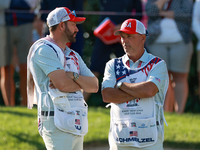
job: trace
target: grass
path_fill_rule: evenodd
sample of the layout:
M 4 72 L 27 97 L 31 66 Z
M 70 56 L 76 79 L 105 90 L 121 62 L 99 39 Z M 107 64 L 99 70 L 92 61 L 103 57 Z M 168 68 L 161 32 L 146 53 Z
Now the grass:
M 29 110 L 25 107 L 0 107 L 0 150 L 26 150 L 24 149 L 33 150 L 46 150 L 42 139 L 39 135 L 37 128 L 37 109 Z M 167 147 L 178 148 L 191 149 L 195 150 L 200 149 L 200 114 L 193 114 L 187 113 L 180 115 L 173 113 L 164 113 L 168 124 L 168 127 L 165 126 L 165 137 L 164 146 Z M 84 145 L 87 146 L 95 145 L 97 146 L 107 144 L 108 133 L 109 129 L 109 120 L 110 116 L 109 109 L 104 108 L 100 107 L 90 107 L 88 115 L 89 123 L 89 130 L 88 134 L 84 138 Z
M 185 148 L 196 149 L 200 149 L 200 114 L 196 114 L 188 113 L 181 115 L 180 115 L 173 113 L 165 113 L 165 117 L 168 123 L 168 127 L 165 126 L 165 139 L 164 146 L 178 148 Z
M 32 150 L 36 150 L 44 148 L 42 140 L 39 136 L 37 130 L 37 116 L 36 109 L 32 110 L 34 111 L 29 110 L 24 107 L 0 107 L 0 140 L 0 150 L 23 150 L 27 149 Z

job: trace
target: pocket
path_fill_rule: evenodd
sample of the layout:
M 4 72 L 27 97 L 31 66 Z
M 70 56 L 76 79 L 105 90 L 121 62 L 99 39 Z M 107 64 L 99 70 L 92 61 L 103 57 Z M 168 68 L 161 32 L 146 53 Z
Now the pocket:
M 53 100 L 53 103 L 59 108 L 63 110 L 68 109 L 66 108 L 70 107 L 70 104 L 66 96 L 61 96 L 56 98 Z
M 60 104 L 58 105 L 54 103 L 54 113 L 55 111 L 54 117 L 54 121 L 57 128 L 65 132 L 68 132 L 77 135 L 85 135 L 88 131 L 88 127 L 87 112 L 87 108 L 74 108 L 68 107 L 64 109 L 61 109 Z
M 112 134 L 114 138 L 117 145 L 126 146 L 132 146 L 141 148 L 142 147 L 146 147 L 155 144 L 157 140 L 157 129 L 156 122 L 154 118 L 150 118 L 146 119 L 141 119 L 123 120 L 115 120 L 113 121 Z

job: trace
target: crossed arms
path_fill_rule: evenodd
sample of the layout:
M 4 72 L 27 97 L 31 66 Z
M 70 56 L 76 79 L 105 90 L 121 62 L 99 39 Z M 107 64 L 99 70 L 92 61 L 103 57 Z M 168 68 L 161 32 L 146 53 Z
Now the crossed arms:
M 73 79 L 73 72 L 66 72 L 63 70 L 58 70 L 51 72 L 48 76 L 52 82 L 51 86 L 52 86 L 63 92 L 74 92 L 82 89 L 87 92 L 93 93 L 97 92 L 99 87 L 98 86 L 98 80 L 96 77 L 92 77 L 79 75 L 79 79 L 75 82 Z M 32 96 L 34 95 L 34 84 L 33 77 L 30 71 L 31 70 L 27 70 L 27 91 L 31 97 Z
M 136 98 L 146 98 L 154 96 L 158 91 L 158 89 L 156 85 L 153 82 L 149 81 L 144 81 L 146 82 L 135 83 L 131 83 L 123 82 L 123 83 L 120 89 L 118 89 L 115 85 L 115 88 L 106 88 L 102 90 L 103 101 L 109 103 L 123 103 L 132 100 Z
M 98 90 L 98 79 L 96 77 L 92 77 L 79 75 L 79 77 L 76 81 L 72 80 L 74 79 L 73 72 L 66 72 L 63 70 L 57 70 L 48 74 L 48 76 L 52 82 L 53 86 L 62 92 L 74 92 L 82 89 L 83 90 L 86 92 L 91 93 L 96 93 Z

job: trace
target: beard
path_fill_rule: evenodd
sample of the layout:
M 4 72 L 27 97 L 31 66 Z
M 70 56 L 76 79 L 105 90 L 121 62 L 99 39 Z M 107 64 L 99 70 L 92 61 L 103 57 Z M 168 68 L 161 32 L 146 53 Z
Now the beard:
M 76 38 L 77 37 L 73 36 L 77 34 L 77 32 L 72 33 L 68 28 L 67 25 L 64 32 L 69 41 L 72 43 L 76 42 Z

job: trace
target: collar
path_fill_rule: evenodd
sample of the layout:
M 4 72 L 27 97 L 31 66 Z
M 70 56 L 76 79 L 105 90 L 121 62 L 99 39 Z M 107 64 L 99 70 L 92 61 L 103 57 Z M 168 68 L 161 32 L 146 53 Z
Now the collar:
M 139 60 L 145 63 L 146 62 L 148 61 L 148 54 L 145 48 L 143 49 L 145 50 L 143 54 Z
M 67 51 L 71 51 L 71 49 L 66 45 L 65 51 L 66 50 Z
M 135 61 L 138 62 L 144 62 L 144 63 L 148 61 L 148 54 L 145 48 L 143 49 L 145 50 L 143 54 L 139 59 L 140 60 Z M 124 60 L 124 64 L 126 64 L 129 68 L 130 66 L 128 65 L 132 62 L 134 62 L 130 59 L 129 58 L 127 54 L 125 54 L 123 60 Z

